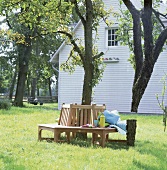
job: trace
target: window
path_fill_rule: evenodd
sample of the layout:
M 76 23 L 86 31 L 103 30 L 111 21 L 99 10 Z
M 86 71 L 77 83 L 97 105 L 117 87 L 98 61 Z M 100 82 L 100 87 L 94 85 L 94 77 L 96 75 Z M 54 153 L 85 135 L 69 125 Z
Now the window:
M 117 29 L 108 29 L 108 46 L 118 46 L 117 33 L 115 33 L 119 30 Z

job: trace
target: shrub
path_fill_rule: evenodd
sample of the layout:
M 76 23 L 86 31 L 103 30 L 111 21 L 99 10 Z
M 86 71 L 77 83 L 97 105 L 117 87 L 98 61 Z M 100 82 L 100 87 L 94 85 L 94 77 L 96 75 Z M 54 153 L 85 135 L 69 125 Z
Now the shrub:
M 5 99 L 1 99 L 0 102 L 0 109 L 2 109 L 9 110 L 11 107 L 10 101 Z

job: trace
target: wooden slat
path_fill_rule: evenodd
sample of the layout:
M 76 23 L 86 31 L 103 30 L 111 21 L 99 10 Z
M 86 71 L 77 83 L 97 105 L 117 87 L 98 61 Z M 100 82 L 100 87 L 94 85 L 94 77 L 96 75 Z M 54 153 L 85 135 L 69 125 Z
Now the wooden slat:
M 103 112 L 106 108 L 105 104 L 101 105 L 99 105 L 93 104 L 92 106 L 92 110 L 93 114 L 92 112 L 93 116 L 93 120 L 97 120 L 99 112 Z
M 88 110 L 87 109 L 83 109 L 83 114 L 84 112 L 83 117 L 83 121 L 84 119 L 83 124 L 87 124 L 88 122 L 88 111 L 87 113 Z
M 79 113 L 79 109 L 77 107 L 76 112 L 77 112 L 76 115 L 77 113 L 76 120 L 76 126 L 79 126 L 80 119 L 79 115 L 80 117 Z
M 75 105 L 77 104 L 73 105 L 73 108 L 88 109 L 92 109 L 92 105 Z
M 71 125 L 74 126 L 75 126 L 76 120 L 76 109 L 72 109 L 72 113 L 71 116 L 72 114 L 72 118 Z
M 87 121 L 88 119 L 87 123 L 89 124 L 93 124 L 92 121 L 91 117 L 92 117 L 91 111 L 90 108 L 87 112 Z
M 83 120 L 84 122 L 83 115 L 84 117 L 83 109 L 81 109 L 80 112 L 80 122 L 79 126 L 82 126 L 84 124 Z

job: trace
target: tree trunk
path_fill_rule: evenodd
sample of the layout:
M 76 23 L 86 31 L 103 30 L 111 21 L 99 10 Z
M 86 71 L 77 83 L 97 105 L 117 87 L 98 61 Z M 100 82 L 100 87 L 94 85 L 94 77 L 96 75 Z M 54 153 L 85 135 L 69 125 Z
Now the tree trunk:
M 93 12 L 92 13 L 93 9 L 92 2 L 91 0 L 87 0 L 86 3 L 86 21 L 87 22 L 83 23 L 84 27 L 85 47 L 85 58 L 83 62 L 85 74 L 84 77 L 83 91 L 82 98 L 82 104 L 86 105 L 87 104 L 91 104 L 92 91 L 93 85 L 92 87 L 93 73 L 93 68 L 94 68 L 92 63 L 93 59 L 93 54 L 92 52 L 93 48 L 92 39 L 93 41 L 92 34 Z
M 29 78 L 27 78 L 27 96 L 30 97 L 30 87 Z M 29 76 L 28 75 L 28 77 L 29 77 Z
M 131 111 L 134 112 L 138 112 L 138 107 L 143 95 L 145 91 L 147 86 L 152 74 L 153 70 L 154 64 L 150 64 L 146 63 L 146 61 L 145 61 L 140 77 L 139 77 L 137 82 L 133 85 L 132 94 L 132 100 Z M 149 65 L 149 68 L 148 66 Z
M 85 47 L 85 53 L 83 61 L 84 73 L 85 71 L 84 78 L 83 90 L 82 97 L 82 104 L 85 105 L 90 105 L 91 103 L 92 91 L 93 85 L 92 87 L 93 73 L 93 68 L 94 68 L 92 63 L 93 59 L 93 54 L 92 52 L 93 48 L 92 39 L 93 41 L 92 34 L 93 26 L 92 28 L 93 18 L 93 9 L 92 2 L 91 0 L 87 0 L 86 3 L 86 19 L 83 23 L 84 27 L 84 31 Z M 86 133 L 82 133 L 81 136 L 86 139 L 87 135 Z
M 52 98 L 52 94 L 51 83 L 51 78 L 48 78 L 48 85 L 50 98 L 50 101 L 53 102 Z
M 134 146 L 135 144 L 135 142 L 136 128 L 137 127 L 136 122 L 138 121 L 134 120 L 127 120 L 127 129 L 126 127 L 127 131 L 127 145 L 130 146 Z
M 29 45 L 19 45 L 19 68 L 18 79 L 16 93 L 14 104 L 16 106 L 22 107 L 23 105 L 23 99 L 25 87 L 25 82 L 27 77 L 28 65 L 31 54 L 32 47 L 31 45 L 31 41 L 30 37 L 26 37 L 26 43 Z
M 31 84 L 31 97 L 35 98 L 36 86 L 37 82 L 37 78 L 33 78 Z
M 88 70 L 85 70 L 84 81 L 83 87 L 82 102 L 83 105 L 90 105 L 91 103 L 92 90 L 92 86 L 91 84 L 92 80 L 93 76 L 92 78 L 93 70 L 92 71 Z M 89 69 L 88 67 L 87 69 Z
M 55 88 L 56 92 L 55 95 L 56 93 L 56 100 L 58 103 L 58 88 L 59 80 L 58 82 L 59 78 L 57 75 L 56 81 L 57 79 L 56 84 L 56 90 Z
M 41 95 L 40 94 L 38 86 L 37 87 L 37 96 Z
M 15 69 L 15 70 L 11 84 L 10 89 L 9 95 L 9 99 L 11 99 L 12 100 L 14 88 L 16 81 L 17 73 L 17 69 L 16 71 L 17 65 Z
M 52 98 L 52 94 L 51 83 L 51 78 L 48 78 L 48 86 L 49 90 L 49 94 Z

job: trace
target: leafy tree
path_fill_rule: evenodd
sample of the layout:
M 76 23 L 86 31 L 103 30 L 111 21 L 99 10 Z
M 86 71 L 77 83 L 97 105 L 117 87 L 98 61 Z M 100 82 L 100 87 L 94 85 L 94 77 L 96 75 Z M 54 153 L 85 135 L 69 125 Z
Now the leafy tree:
M 93 46 L 93 38 L 92 34 L 93 30 L 96 31 L 100 20 L 104 18 L 105 22 L 108 15 L 109 17 L 110 11 L 105 11 L 103 2 L 100 0 L 95 1 L 91 0 L 75 0 L 65 1 L 59 0 L 43 1 L 45 0 L 29 1 L 27 0 L 23 1 L 7 0 L 1 4 L 2 8 L 1 9 L 6 12 L 7 17 L 16 17 L 15 23 L 19 23 L 22 30 L 23 28 L 25 32 L 19 32 L 19 36 L 23 34 L 24 39 L 19 41 L 25 44 L 19 44 L 19 49 L 20 55 L 24 56 L 19 64 L 24 63 L 23 59 L 26 59 L 26 67 L 32 48 L 32 40 L 39 36 L 53 35 L 54 36 L 61 34 L 63 39 L 68 38 L 67 42 L 71 44 L 72 48 L 71 54 L 68 61 L 74 65 L 78 65 L 83 66 L 85 72 L 83 90 L 82 104 L 90 104 L 91 101 L 92 89 L 98 82 L 102 76 L 103 68 L 99 65 L 103 63 L 99 58 L 104 54 L 98 52 L 97 48 Z M 82 45 L 82 41 L 75 37 L 71 29 L 70 24 L 73 24 L 73 19 L 75 21 L 77 14 L 83 25 L 84 29 L 84 45 Z M 24 73 L 24 75 L 27 75 L 27 66 L 26 68 L 20 65 L 20 73 Z M 71 69 L 72 67 L 65 63 L 64 68 L 67 69 Z M 25 82 L 25 78 L 20 82 Z M 20 85 L 18 83 L 18 91 Z M 27 48 L 28 53 L 25 52 Z M 19 97 L 21 95 L 16 93 Z M 24 46 L 26 44 L 29 46 Z
M 51 65 L 48 61 L 50 60 L 50 56 L 60 44 L 62 42 L 60 37 L 56 37 L 48 35 L 47 35 L 40 37 L 42 36 L 37 37 L 34 43 L 33 42 L 33 47 L 31 59 L 29 64 L 28 77 L 28 82 L 32 82 L 28 84 L 27 83 L 28 89 L 31 89 L 31 93 L 29 90 L 28 92 L 28 96 L 35 97 L 36 91 L 37 89 L 37 94 L 39 97 L 39 93 L 38 89 L 41 88 L 46 88 L 46 90 L 47 92 L 47 89 L 50 89 L 50 85 L 48 85 L 52 82 L 48 81 L 53 79 L 51 77 L 58 74 L 59 73 L 55 72 Z M 52 95 L 51 91 L 49 93 L 51 97 Z M 47 83 L 47 87 L 46 85 Z
M 40 11 L 44 4 L 45 7 L 46 2 L 44 2 L 38 1 L 40 10 L 39 9 L 35 10 L 38 5 L 37 3 L 33 2 L 32 3 L 28 1 L 16 1 L 18 2 L 12 1 L 6 1 L 1 4 L 2 15 L 3 14 L 5 14 L 7 23 L 11 31 L 7 32 L 7 34 L 8 38 L 16 42 L 18 54 L 18 59 L 17 61 L 19 62 L 18 67 L 18 79 L 16 92 L 15 101 L 15 105 L 19 106 L 23 106 L 23 102 L 22 102 L 25 89 L 25 82 L 27 78 L 28 68 L 29 66 L 29 62 L 31 58 L 33 48 L 32 46 L 34 42 L 37 42 L 36 39 L 41 36 L 41 29 L 40 25 L 38 28 L 38 24 L 40 19 L 40 15 L 41 15 Z M 43 15 L 45 14 L 44 12 Z M 35 16 L 33 15 L 36 14 Z
M 97 31 L 97 28 L 100 20 L 108 17 L 111 11 L 105 11 L 103 2 L 100 0 L 96 1 L 88 0 L 83 1 L 71 0 L 72 9 L 74 9 L 76 13 L 79 17 L 81 21 L 84 28 L 84 42 L 83 42 L 69 32 L 62 30 L 58 32 L 65 35 L 66 35 L 72 45 L 72 50 L 68 59 L 67 62 L 62 65 L 63 70 L 70 70 L 71 72 L 75 70 L 75 66 L 78 65 L 83 67 L 85 72 L 84 76 L 84 80 L 82 98 L 82 104 L 90 104 L 91 102 L 92 91 L 93 87 L 97 85 L 99 80 L 101 79 L 104 69 L 102 60 L 100 58 L 103 54 L 104 53 L 99 53 L 97 48 L 93 45 L 93 31 Z
M 11 42 L 7 40 L 5 36 L 4 37 L 4 33 L 2 29 L 1 31 L 2 35 L 1 33 L 0 48 L 0 78 L 1 81 L 0 86 L 0 93 L 8 93 L 8 88 L 10 83 L 11 85 L 11 80 L 13 76 L 13 68 L 15 60 L 14 59 L 13 52 L 11 52 L 15 49 L 12 47 L 11 46 Z
M 135 7 L 131 0 L 123 0 L 123 2 L 126 6 L 128 10 L 124 14 L 126 21 L 126 23 L 122 24 L 123 31 L 122 32 L 122 40 L 128 44 L 130 48 L 133 52 L 133 54 L 131 57 L 131 62 L 132 62 L 135 69 L 135 73 L 133 86 L 132 93 L 132 100 L 131 111 L 133 112 L 137 112 L 140 101 L 144 93 L 152 74 L 154 67 L 155 64 L 158 58 L 160 53 L 162 50 L 167 38 L 167 29 L 164 25 L 161 19 L 166 16 L 157 11 L 152 7 L 153 5 L 152 0 L 144 0 L 143 4 L 143 8 L 141 10 Z M 157 8 L 157 2 L 161 2 L 160 1 L 156 1 L 155 3 Z M 125 36 L 129 34 L 131 37 Z M 130 29 L 129 26 L 133 26 Z M 131 39 L 133 39 L 133 42 L 131 42 Z M 131 24 L 131 20 L 132 18 L 132 22 Z

